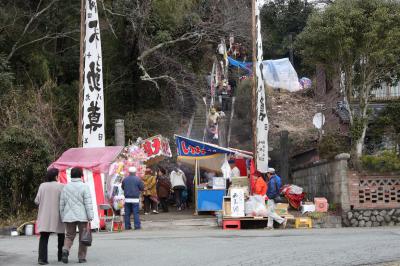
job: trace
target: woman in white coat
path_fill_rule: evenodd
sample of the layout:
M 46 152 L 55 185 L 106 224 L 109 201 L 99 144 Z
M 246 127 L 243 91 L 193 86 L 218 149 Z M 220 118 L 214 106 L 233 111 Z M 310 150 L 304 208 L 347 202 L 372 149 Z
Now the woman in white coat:
M 58 261 L 61 261 L 62 249 L 65 236 L 65 227 L 61 220 L 59 205 L 61 192 L 63 188 L 62 184 L 58 182 L 58 176 L 59 170 L 52 168 L 47 171 L 45 178 L 45 182 L 40 185 L 37 195 L 34 202 L 39 206 L 38 213 L 37 223 L 40 234 L 39 247 L 39 253 L 38 262 L 40 265 L 44 265 L 48 264 L 48 241 L 51 233 L 58 233 Z

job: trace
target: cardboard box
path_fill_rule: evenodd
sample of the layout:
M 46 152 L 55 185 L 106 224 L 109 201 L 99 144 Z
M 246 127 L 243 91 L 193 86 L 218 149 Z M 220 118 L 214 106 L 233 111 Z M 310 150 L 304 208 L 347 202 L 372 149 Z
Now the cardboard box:
M 315 212 L 315 208 L 316 209 L 314 204 L 309 202 L 304 203 L 306 204 L 302 204 L 300 210 L 301 208 L 301 213 L 304 214 L 308 212 Z
M 231 186 L 234 187 L 248 187 L 249 185 L 249 181 L 247 176 L 242 176 L 244 177 L 233 177 L 231 181 L 232 181 L 232 182 Z
M 275 212 L 279 215 L 282 216 L 287 215 L 289 214 L 288 210 L 289 204 L 281 203 L 277 203 L 275 208 Z
M 314 198 L 315 208 L 316 211 L 319 212 L 327 212 L 328 210 L 328 203 L 326 198 L 320 197 L 322 198 Z
M 223 216 L 231 216 L 231 201 L 230 197 L 224 197 L 223 200 Z

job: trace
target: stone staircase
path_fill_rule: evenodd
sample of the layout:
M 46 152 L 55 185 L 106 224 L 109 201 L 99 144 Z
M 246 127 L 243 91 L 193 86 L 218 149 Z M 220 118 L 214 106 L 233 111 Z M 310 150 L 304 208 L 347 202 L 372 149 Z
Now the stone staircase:
M 205 99 L 197 105 L 196 111 L 192 118 L 192 124 L 189 137 L 198 140 L 202 141 L 206 141 L 205 134 L 206 119 L 206 114 L 209 108 L 211 100 L 209 98 Z M 232 98 L 228 98 L 228 110 L 224 111 L 226 117 L 220 120 L 219 127 L 219 145 L 224 147 L 228 146 L 228 136 L 230 128 L 232 109 L 233 103 Z M 217 99 L 216 105 L 220 104 Z
M 200 101 L 197 105 L 195 113 L 193 119 L 191 131 L 189 137 L 196 140 L 203 141 L 205 138 L 204 131 L 206 124 L 206 115 L 208 107 L 210 103 L 208 99 L 207 103 L 207 107 L 204 101 Z

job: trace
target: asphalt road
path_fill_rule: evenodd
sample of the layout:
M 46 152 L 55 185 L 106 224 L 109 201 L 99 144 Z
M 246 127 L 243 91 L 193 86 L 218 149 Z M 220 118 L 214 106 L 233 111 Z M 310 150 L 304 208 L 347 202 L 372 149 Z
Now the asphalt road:
M 148 230 L 117 233 L 94 233 L 94 242 L 88 253 L 88 265 L 186 265 L 205 265 L 209 266 L 238 265 L 382 265 L 400 265 L 400 227 L 387 227 L 385 228 L 358 228 L 299 230 L 277 230 L 273 231 L 259 230 L 224 231 L 217 229 L 165 230 Z M 0 265 L 35 265 L 37 261 L 37 253 L 38 237 L 0 237 Z M 49 245 L 49 264 L 64 265 L 56 261 L 56 237 L 52 236 Z M 77 264 L 77 250 L 75 244 L 70 256 L 70 264 Z

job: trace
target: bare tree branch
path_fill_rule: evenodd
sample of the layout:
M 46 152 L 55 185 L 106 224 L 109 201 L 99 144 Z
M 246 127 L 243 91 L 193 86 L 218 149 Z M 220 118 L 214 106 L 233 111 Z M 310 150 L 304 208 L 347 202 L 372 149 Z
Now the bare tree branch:
M 102 5 L 102 7 L 105 12 L 105 17 L 108 24 L 112 33 L 117 40 L 118 38 L 116 34 L 112 24 L 109 19 L 107 13 L 109 13 L 113 15 L 117 15 L 117 14 L 110 11 L 110 10 L 105 7 L 104 2 L 105 1 L 101 0 L 100 1 Z
M 68 37 L 69 34 L 75 33 L 79 32 L 79 30 L 76 30 L 72 31 L 64 33 L 57 33 L 50 35 L 46 35 L 39 38 L 22 44 L 16 47 L 15 46 L 14 52 L 28 45 L 44 40 L 50 39 L 54 39 Z
M 195 40 L 200 40 L 203 34 L 198 32 L 192 32 L 190 33 L 186 33 L 180 37 L 174 40 L 164 42 L 150 48 L 141 53 L 141 55 L 137 58 L 137 62 L 138 66 L 143 73 L 142 77 L 141 75 L 141 80 L 145 81 L 149 81 L 153 83 L 159 91 L 161 89 L 160 88 L 157 82 L 157 80 L 163 79 L 167 79 L 173 82 L 177 88 L 177 84 L 176 79 L 168 75 L 163 75 L 156 77 L 151 77 L 146 70 L 143 64 L 143 59 L 153 53 L 160 49 L 173 44 L 184 41 Z
M 9 61 L 17 50 L 18 50 L 19 46 L 19 44 L 22 40 L 29 29 L 32 23 L 39 17 L 49 9 L 57 2 L 60 0 L 52 0 L 47 6 L 40 10 L 40 5 L 41 7 L 42 0 L 40 0 L 40 1 L 37 6 L 35 14 L 32 16 L 31 17 L 27 24 L 26 24 L 24 29 L 17 41 L 16 41 L 12 47 L 10 52 L 7 57 L 6 60 Z
M 150 54 L 166 46 L 179 42 L 196 39 L 198 40 L 199 39 L 203 36 L 203 34 L 198 32 L 189 32 L 191 33 L 186 33 L 180 37 L 174 40 L 164 42 L 157 45 L 144 51 L 137 59 L 139 61 L 141 61 Z

